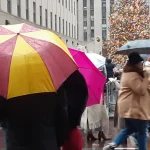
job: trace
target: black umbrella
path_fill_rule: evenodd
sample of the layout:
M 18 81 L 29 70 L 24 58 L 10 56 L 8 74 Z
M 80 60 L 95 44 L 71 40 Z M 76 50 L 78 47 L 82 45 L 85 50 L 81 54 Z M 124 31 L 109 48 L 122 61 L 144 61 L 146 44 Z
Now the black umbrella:
M 119 49 L 116 53 L 116 54 L 120 54 L 127 55 L 132 52 L 137 52 L 141 54 L 150 54 L 150 39 L 145 40 L 147 39 L 143 40 L 139 40 L 131 41 L 128 42 L 120 48 Z

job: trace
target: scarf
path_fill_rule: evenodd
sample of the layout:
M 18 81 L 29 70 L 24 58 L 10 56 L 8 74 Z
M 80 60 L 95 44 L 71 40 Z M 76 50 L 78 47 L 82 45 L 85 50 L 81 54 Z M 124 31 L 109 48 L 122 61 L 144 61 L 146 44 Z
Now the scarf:
M 140 69 L 133 65 L 131 65 L 127 63 L 124 68 L 124 73 L 131 72 L 135 72 L 139 74 L 140 76 L 144 78 L 144 71 L 141 69 Z

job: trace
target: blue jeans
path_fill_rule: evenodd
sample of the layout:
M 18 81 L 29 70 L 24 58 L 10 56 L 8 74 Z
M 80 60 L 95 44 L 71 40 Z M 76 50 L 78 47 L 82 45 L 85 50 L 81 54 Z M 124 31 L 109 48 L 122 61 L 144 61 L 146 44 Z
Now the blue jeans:
M 126 128 L 123 129 L 114 140 L 113 142 L 117 145 L 119 146 L 121 144 L 128 138 L 128 136 L 134 133 L 137 133 L 137 140 L 139 148 L 139 150 L 147 150 L 147 137 L 146 133 L 147 125 L 147 121 L 143 120 L 131 119 L 125 119 Z

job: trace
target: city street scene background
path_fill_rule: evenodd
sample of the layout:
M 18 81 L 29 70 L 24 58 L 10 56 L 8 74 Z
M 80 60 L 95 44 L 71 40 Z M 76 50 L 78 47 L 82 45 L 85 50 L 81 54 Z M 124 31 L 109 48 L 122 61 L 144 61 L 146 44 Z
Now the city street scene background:
M 122 74 L 126 65 L 130 60 L 129 55 L 133 52 L 139 52 L 136 54 L 137 64 L 141 62 L 144 67 L 150 71 L 150 0 L 0 0 L 0 75 L 0 95 L 7 100 L 10 109 L 18 108 L 21 104 L 17 102 L 18 106 L 13 108 L 9 101 L 16 102 L 18 98 L 34 95 L 44 93 L 57 93 L 65 83 L 73 76 L 74 72 L 78 71 L 84 78 L 88 92 L 88 98 L 86 102 L 86 107 L 83 111 L 80 117 L 80 125 L 75 126 L 79 129 L 82 136 L 83 144 L 83 150 L 103 150 L 103 148 L 110 144 L 121 129 L 114 123 L 117 115 L 117 122 L 118 124 L 117 106 L 118 94 L 121 90 L 120 86 L 120 82 Z M 0 150 L 7 150 L 7 131 L 7 125 L 0 121 Z M 127 139 L 127 144 L 119 146 L 120 149 L 129 148 L 133 149 L 146 150 L 139 148 L 139 140 L 132 136 Z M 150 149 L 149 131 L 147 137 L 148 137 L 147 150 Z M 129 117 L 130 119 L 145 120 L 150 120 L 146 118 L 142 119 Z M 144 72 L 140 82 L 144 82 L 145 76 Z M 78 102 L 72 104 L 77 105 L 76 109 L 81 106 Z M 79 98 L 85 97 L 80 92 Z M 113 149 L 115 145 L 105 150 Z M 28 48 L 30 50 L 24 50 L 24 46 Z M 53 52 L 45 52 L 50 49 Z M 60 145 L 58 150 L 64 146 Z M 80 149 L 69 149 L 72 150 L 82 150 Z M 134 90 L 131 92 L 138 94 Z M 0 109 L 4 109 L 3 104 Z M 130 73 L 137 71 L 128 71 Z M 17 112 L 10 110 L 15 114 Z M 141 88 L 144 89 L 143 83 Z M 77 84 L 78 88 L 81 85 Z M 144 104 L 145 109 L 147 104 Z M 143 115 L 148 116 L 148 113 Z M 36 53 L 35 56 L 31 54 Z M 6 63 L 6 70 L 4 67 Z M 16 150 L 10 148 L 9 150 Z M 148 123 L 148 129 L 150 131 Z

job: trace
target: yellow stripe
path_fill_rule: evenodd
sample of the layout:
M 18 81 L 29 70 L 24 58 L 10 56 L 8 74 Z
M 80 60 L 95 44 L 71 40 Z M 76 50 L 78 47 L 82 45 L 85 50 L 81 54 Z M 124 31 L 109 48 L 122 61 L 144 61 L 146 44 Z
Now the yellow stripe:
M 22 22 L 22 24 L 8 25 L 3 25 L 1 26 L 15 33 L 19 33 L 19 32 L 23 26 L 24 24 Z
M 8 93 L 7 97 L 10 98 L 24 95 L 36 93 L 47 92 L 54 92 L 56 91 L 53 85 L 52 80 L 46 67 L 44 63 L 38 53 L 29 45 L 24 40 L 21 36 L 18 36 L 17 42 L 14 51 L 11 63 L 10 70 L 9 80 Z
M 3 43 L 17 35 L 14 34 L 12 35 L 0 35 L 0 44 Z
M 28 37 L 35 38 L 40 40 L 44 40 L 52 43 L 56 45 L 66 52 L 68 55 L 69 56 L 73 59 L 72 56 L 69 51 L 66 45 L 57 35 L 50 31 L 46 30 L 41 30 L 39 31 L 27 33 L 22 33 L 21 35 L 27 36 Z

